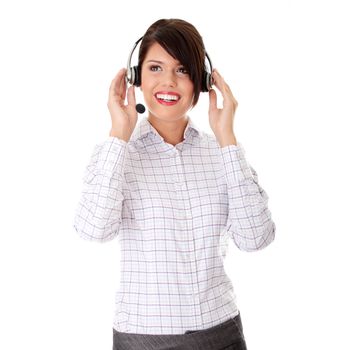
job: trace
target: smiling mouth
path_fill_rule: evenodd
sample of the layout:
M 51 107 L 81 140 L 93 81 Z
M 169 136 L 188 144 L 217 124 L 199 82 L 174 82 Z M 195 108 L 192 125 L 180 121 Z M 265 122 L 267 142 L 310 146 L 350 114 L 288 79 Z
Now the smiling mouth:
M 177 104 L 179 100 L 166 100 L 160 99 L 156 97 L 156 99 L 158 102 L 159 103 L 163 105 L 169 106 Z
M 177 95 L 173 94 L 158 93 L 154 95 L 156 99 L 160 104 L 168 106 L 174 105 L 180 100 L 180 96 L 176 94 Z

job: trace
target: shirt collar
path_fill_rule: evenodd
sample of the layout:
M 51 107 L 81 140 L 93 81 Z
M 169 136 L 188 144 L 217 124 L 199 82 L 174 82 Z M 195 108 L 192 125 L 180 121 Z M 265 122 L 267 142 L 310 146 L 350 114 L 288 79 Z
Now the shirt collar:
M 163 141 L 164 140 L 163 138 L 153 126 L 149 121 L 147 117 L 145 116 L 144 116 L 136 127 L 131 137 L 132 142 L 133 141 L 137 141 L 151 134 L 159 138 Z M 188 122 L 184 131 L 184 140 L 189 134 L 191 129 L 192 130 L 198 135 L 201 135 L 201 131 L 198 127 L 189 116 L 187 116 L 188 120 Z

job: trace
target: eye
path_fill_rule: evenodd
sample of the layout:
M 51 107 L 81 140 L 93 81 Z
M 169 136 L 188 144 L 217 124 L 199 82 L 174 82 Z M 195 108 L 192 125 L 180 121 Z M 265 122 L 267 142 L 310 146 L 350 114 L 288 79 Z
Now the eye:
M 153 65 L 149 67 L 150 70 L 154 72 L 158 71 L 158 67 L 160 69 L 162 68 L 158 65 Z M 182 74 L 189 74 L 187 70 L 186 71 L 185 67 L 180 67 L 179 70 L 179 72 L 180 70 Z
M 182 70 L 183 74 L 188 74 L 188 72 L 184 67 L 180 67 L 179 70 Z
M 157 71 L 153 69 L 155 68 L 159 68 L 161 67 L 157 65 L 153 65 L 151 66 L 150 67 L 151 72 L 152 71 Z

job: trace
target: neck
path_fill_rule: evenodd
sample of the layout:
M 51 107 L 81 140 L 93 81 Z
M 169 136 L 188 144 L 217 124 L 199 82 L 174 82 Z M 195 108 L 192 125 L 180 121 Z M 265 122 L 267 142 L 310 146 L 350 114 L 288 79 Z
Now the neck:
M 159 118 L 149 115 L 148 120 L 157 131 L 161 137 L 163 137 L 165 142 L 170 144 L 174 146 L 179 143 L 181 143 L 184 139 L 184 131 L 187 125 L 189 119 L 187 115 L 179 119 L 172 121 L 163 120 Z

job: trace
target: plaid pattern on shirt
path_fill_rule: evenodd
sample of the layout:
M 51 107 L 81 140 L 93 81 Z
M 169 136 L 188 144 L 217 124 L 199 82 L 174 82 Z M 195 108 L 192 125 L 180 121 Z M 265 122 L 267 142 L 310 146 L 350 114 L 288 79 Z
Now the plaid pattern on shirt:
M 129 142 L 111 136 L 95 147 L 83 178 L 83 189 L 76 211 L 73 225 L 76 231 L 82 238 L 93 241 L 105 242 L 117 237 L 121 248 L 121 274 L 120 285 L 115 297 L 116 306 L 113 327 L 120 332 L 151 334 L 182 334 L 188 329 L 197 330 L 215 326 L 239 314 L 233 286 L 224 269 L 223 263 L 229 238 L 233 239 L 236 246 L 242 251 L 256 251 L 268 246 L 275 238 L 275 226 L 268 208 L 268 195 L 259 184 L 257 172 L 247 162 L 242 144 L 230 145 L 221 148 L 214 136 L 200 131 L 189 116 L 182 142 L 174 146 L 166 142 L 145 116 L 138 122 Z

